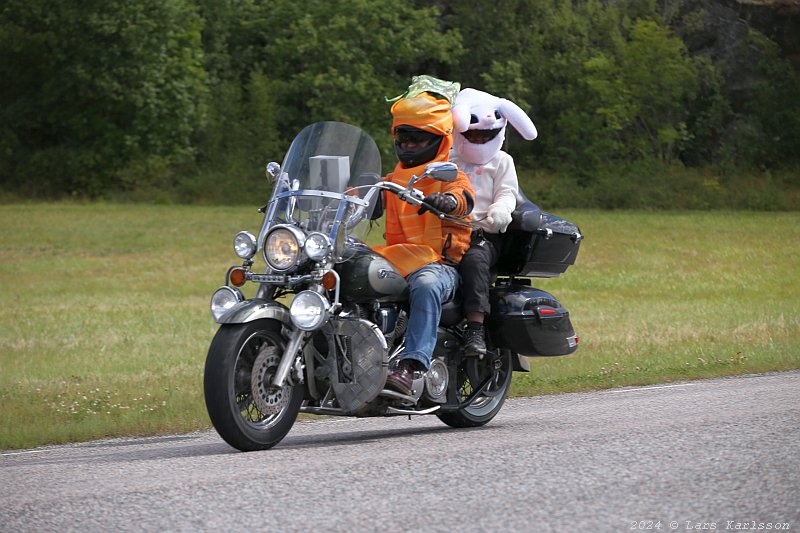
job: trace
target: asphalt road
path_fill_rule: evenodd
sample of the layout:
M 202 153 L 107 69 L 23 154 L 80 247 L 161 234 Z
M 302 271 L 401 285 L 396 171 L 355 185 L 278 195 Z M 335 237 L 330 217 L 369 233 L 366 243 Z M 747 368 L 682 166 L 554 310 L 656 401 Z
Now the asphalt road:
M 781 530 L 800 531 L 800 371 L 647 387 L 509 400 L 497 418 L 482 429 L 450 430 L 434 417 L 371 419 L 323 419 L 298 422 L 283 442 L 271 451 L 244 454 L 231 449 L 213 432 L 155 438 L 114 440 L 0 453 L 0 531 L 390 531 L 672 531 Z

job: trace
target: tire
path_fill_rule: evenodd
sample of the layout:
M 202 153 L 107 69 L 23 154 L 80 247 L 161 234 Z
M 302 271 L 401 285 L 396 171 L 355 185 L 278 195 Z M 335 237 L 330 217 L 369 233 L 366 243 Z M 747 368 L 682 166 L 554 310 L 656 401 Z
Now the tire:
M 204 390 L 206 407 L 213 426 L 226 443 L 241 451 L 265 450 L 274 446 L 286 436 L 295 421 L 303 399 L 303 386 L 286 384 L 280 391 L 265 386 L 257 400 L 253 392 L 256 383 L 268 383 L 276 368 L 285 347 L 280 322 L 268 319 L 262 319 L 247 323 L 221 326 L 212 341 L 206 360 L 204 376 Z M 256 370 L 262 378 L 253 379 L 254 366 L 258 362 Z
M 449 426 L 456 428 L 482 427 L 495 417 L 502 407 L 511 385 L 512 370 L 511 353 L 506 350 L 502 350 L 500 355 L 494 359 L 462 358 L 462 362 L 459 366 L 456 381 L 457 394 L 455 398 L 447 398 L 451 403 L 460 403 L 466 400 L 485 380 L 491 376 L 490 385 L 469 406 L 453 411 L 446 411 L 437 413 L 438 418 Z

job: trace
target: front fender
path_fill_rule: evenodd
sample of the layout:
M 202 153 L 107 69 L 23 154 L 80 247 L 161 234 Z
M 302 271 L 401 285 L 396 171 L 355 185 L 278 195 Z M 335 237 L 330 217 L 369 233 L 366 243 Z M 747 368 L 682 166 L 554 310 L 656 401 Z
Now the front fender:
M 285 325 L 291 326 L 290 314 L 288 308 L 283 304 L 273 301 L 256 298 L 237 303 L 216 322 L 220 324 L 241 324 L 264 318 L 278 320 Z

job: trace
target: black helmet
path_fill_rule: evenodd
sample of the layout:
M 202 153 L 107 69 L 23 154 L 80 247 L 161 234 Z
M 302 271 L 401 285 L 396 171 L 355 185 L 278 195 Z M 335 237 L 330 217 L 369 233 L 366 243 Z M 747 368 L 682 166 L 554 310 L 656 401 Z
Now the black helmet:
M 434 133 L 430 132 L 408 125 L 400 125 L 395 128 L 395 150 L 400 161 L 408 168 L 419 166 L 428 162 L 435 158 L 439 150 L 443 137 Z M 413 149 L 403 149 L 400 145 L 408 142 L 419 144 L 428 143 L 420 147 L 415 146 Z

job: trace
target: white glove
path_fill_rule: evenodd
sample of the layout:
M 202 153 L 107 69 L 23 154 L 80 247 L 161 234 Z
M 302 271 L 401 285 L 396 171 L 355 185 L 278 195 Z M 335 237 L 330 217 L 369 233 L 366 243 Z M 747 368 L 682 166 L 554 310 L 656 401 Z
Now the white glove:
M 499 204 L 490 204 L 485 221 L 490 226 L 489 233 L 504 233 L 512 220 L 512 216 L 511 213 L 505 205 Z

